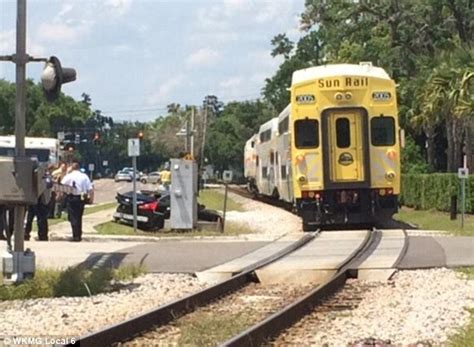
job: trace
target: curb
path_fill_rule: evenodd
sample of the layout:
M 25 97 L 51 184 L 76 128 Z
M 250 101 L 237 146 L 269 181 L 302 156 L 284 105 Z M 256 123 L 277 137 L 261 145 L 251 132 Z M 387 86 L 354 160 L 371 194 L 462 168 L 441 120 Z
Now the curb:
M 102 235 L 91 235 L 83 234 L 82 239 L 83 242 L 148 242 L 175 241 L 197 241 L 195 240 L 222 242 L 220 241 L 235 242 L 249 241 L 260 242 L 271 242 L 283 236 L 281 235 L 253 235 L 249 237 L 249 235 L 237 236 L 167 236 L 138 236 Z M 55 235 L 49 235 L 49 241 L 70 241 L 72 236 Z

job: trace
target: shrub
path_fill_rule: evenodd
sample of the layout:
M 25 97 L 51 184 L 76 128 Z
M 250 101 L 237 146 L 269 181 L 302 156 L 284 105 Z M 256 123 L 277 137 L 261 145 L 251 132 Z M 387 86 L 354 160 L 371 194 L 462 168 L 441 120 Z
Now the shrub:
M 408 174 L 402 175 L 401 184 L 401 201 L 404 205 L 418 209 L 426 210 L 431 209 L 436 209 L 442 211 L 450 211 L 451 196 L 457 196 L 458 206 L 458 211 L 461 211 L 461 181 L 456 174 L 446 173 L 438 173 L 434 174 Z M 466 213 L 474 213 L 474 175 L 470 175 L 466 182 Z

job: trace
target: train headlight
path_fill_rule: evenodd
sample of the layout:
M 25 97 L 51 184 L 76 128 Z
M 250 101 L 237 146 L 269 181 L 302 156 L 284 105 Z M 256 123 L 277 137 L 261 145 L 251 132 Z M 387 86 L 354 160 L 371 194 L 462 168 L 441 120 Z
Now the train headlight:
M 298 178 L 298 180 L 301 184 L 302 183 L 306 182 L 306 177 L 304 175 L 300 175 Z
M 390 171 L 385 174 L 387 175 L 385 175 L 387 180 L 392 181 L 395 177 L 396 176 L 394 172 L 392 171 Z
M 389 149 L 386 153 L 387 157 L 392 160 L 395 160 L 397 156 L 397 152 L 395 150 L 391 149 Z
M 338 102 L 343 100 L 344 96 L 341 92 L 336 92 L 338 93 L 335 93 L 334 97 L 337 102 L 338 100 Z
M 296 163 L 298 164 L 304 161 L 305 158 L 304 155 L 300 154 L 296 156 Z
M 348 92 L 346 93 L 345 94 L 345 100 L 349 101 L 350 100 L 352 99 L 352 93 Z

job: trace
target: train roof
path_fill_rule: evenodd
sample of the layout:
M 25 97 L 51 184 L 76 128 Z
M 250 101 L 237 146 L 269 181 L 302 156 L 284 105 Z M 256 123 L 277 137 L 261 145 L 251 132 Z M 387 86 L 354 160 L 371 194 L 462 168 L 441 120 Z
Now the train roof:
M 259 129 L 259 133 L 269 129 L 276 130 L 278 125 L 278 117 L 275 117 L 265 123 L 262 124 Z
M 317 79 L 335 76 L 363 76 L 383 79 L 392 80 L 385 70 L 379 67 L 375 67 L 370 63 L 362 63 L 360 64 L 334 64 L 318 66 L 295 71 L 292 76 L 292 85 L 303 82 Z
M 285 108 L 278 116 L 278 120 L 281 120 L 290 114 L 291 108 L 291 104 L 288 104 Z

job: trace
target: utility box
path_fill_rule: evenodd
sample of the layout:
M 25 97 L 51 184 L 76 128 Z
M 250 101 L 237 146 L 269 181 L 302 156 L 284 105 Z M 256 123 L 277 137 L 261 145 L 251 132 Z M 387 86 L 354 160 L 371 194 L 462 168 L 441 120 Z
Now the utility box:
M 171 202 L 170 207 L 171 208 L 170 217 L 171 229 L 194 229 L 197 224 L 197 190 L 198 176 L 197 165 L 193 160 L 175 159 L 171 159 L 171 181 L 170 198 Z
M 39 196 L 47 188 L 43 178 L 44 174 L 44 167 L 38 165 L 36 161 L 26 157 L 17 158 L 9 157 L 0 157 L 0 176 L 2 180 L 2 184 L 0 186 L 0 204 L 7 204 L 11 205 L 20 204 L 36 204 Z
M 18 280 L 17 276 L 21 279 L 32 278 L 35 272 L 35 253 L 28 249 L 24 252 L 17 252 L 7 253 L 3 255 L 2 261 L 3 279 L 5 283 Z

